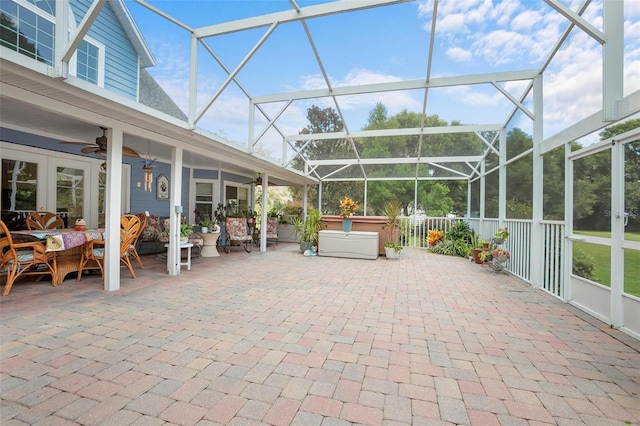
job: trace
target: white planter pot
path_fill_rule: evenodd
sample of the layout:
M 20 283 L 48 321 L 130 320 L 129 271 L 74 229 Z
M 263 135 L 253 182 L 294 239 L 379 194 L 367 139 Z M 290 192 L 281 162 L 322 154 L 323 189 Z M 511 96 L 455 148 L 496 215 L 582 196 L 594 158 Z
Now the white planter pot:
M 207 227 L 203 227 L 205 226 L 201 227 L 201 232 L 206 234 L 207 233 L 209 232 L 209 228 Z
M 399 259 L 400 253 L 393 248 L 391 248 L 385 247 L 385 254 L 387 259 Z

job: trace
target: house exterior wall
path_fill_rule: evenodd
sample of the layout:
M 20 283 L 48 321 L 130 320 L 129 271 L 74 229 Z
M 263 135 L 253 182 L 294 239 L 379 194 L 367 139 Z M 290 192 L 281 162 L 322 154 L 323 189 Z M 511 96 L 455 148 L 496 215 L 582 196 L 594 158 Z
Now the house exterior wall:
M 138 99 L 139 58 L 135 49 L 122 26 L 116 16 L 111 5 L 108 1 L 89 30 L 88 35 L 105 45 L 105 72 L 104 87 L 110 90 L 134 100 Z M 80 23 L 92 3 L 87 0 L 70 2 L 76 23 Z

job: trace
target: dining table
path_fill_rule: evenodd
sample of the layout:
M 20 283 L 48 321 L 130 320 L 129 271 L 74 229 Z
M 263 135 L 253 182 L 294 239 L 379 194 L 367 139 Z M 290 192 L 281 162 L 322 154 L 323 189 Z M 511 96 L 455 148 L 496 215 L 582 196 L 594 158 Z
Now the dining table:
M 56 286 L 63 282 L 66 276 L 70 273 L 78 271 L 82 252 L 82 246 L 88 242 L 94 240 L 104 240 L 105 229 L 94 229 L 78 230 L 74 228 L 66 228 L 63 229 L 23 230 L 11 232 L 12 236 L 27 236 L 33 239 L 44 241 L 46 245 L 46 252 L 54 252 L 57 268 L 57 272 L 56 276 L 52 277 L 52 285 Z M 84 267 L 83 270 L 98 269 L 100 268 L 94 260 L 93 262 Z

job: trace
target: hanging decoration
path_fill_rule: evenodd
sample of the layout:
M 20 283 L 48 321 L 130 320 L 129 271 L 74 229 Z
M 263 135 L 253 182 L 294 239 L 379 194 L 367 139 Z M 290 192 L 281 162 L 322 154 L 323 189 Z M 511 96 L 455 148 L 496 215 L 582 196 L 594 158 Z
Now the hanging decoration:
M 157 166 L 153 163 L 156 161 L 156 158 L 151 159 L 150 152 L 150 141 L 148 141 L 148 148 L 147 153 L 144 159 L 143 171 L 144 171 L 144 192 L 152 192 L 153 175 L 152 170 Z

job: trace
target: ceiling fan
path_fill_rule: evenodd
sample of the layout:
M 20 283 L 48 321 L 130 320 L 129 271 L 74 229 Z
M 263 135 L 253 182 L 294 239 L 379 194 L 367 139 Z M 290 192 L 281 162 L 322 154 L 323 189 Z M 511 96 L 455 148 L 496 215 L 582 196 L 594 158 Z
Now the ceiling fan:
M 253 184 L 257 186 L 262 186 L 262 178 L 260 174 L 256 179 L 249 182 L 245 182 L 244 184 Z M 270 180 L 269 182 L 269 186 L 277 186 L 277 184 L 276 184 Z
M 89 146 L 81 149 L 81 152 L 87 154 L 94 153 L 101 157 L 106 157 L 107 147 L 108 140 L 106 136 L 106 132 L 107 128 L 103 127 L 100 127 L 103 132 L 102 136 L 97 137 L 95 144 L 84 142 L 61 142 L 66 144 L 87 145 Z M 122 150 L 122 154 L 126 156 L 139 158 L 140 156 L 138 152 L 128 147 L 123 146 Z

